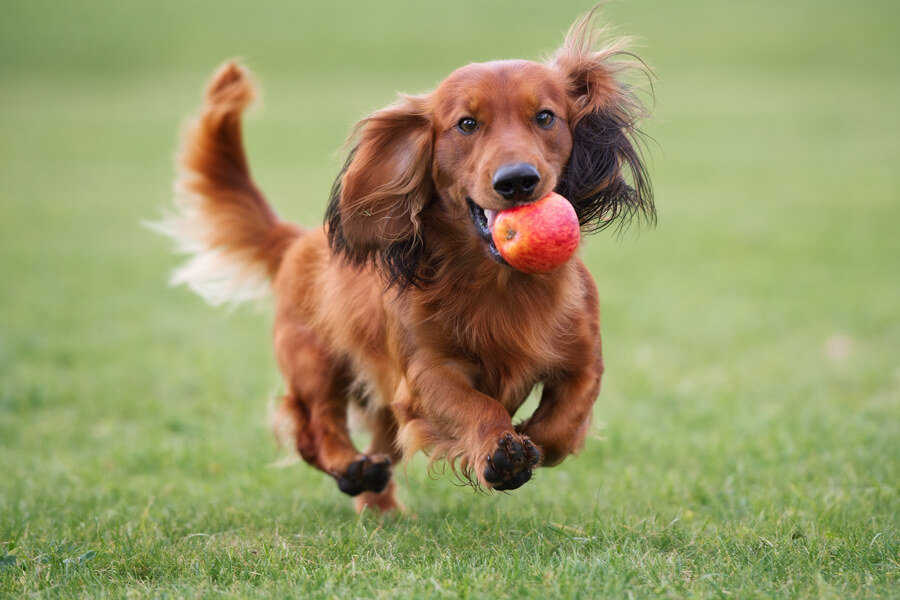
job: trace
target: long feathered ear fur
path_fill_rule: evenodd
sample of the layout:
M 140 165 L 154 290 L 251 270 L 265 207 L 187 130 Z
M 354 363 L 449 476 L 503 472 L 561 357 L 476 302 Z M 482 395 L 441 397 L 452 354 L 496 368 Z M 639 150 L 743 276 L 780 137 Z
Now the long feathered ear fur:
M 332 249 L 359 265 L 372 260 L 384 271 L 391 283 L 409 284 L 416 282 L 418 265 L 423 249 L 418 216 L 434 194 L 431 175 L 432 135 L 428 98 L 424 96 L 404 96 L 396 104 L 376 112 L 358 124 L 354 136 L 357 141 L 333 187 L 326 215 L 327 232 Z
M 637 122 L 648 113 L 631 86 L 620 80 L 624 72 L 636 70 L 650 77 L 647 67 L 626 50 L 627 40 L 618 40 L 598 48 L 600 39 L 606 32 L 596 24 L 596 9 L 571 26 L 563 45 L 549 63 L 567 78 L 574 114 L 570 117 L 573 139 L 572 155 L 556 189 L 573 203 L 583 229 L 594 232 L 615 222 L 623 226 L 637 214 L 654 223 L 655 215 L 651 186 L 642 158 Z

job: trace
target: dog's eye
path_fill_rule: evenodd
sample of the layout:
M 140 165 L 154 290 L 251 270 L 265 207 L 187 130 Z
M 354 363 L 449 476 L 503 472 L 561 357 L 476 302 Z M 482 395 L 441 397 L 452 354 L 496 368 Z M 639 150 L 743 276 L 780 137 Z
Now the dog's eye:
M 548 110 L 544 110 L 539 112 L 535 118 L 535 120 L 539 127 L 546 129 L 548 129 L 555 123 L 556 117 L 554 113 Z
M 477 130 L 478 126 L 478 122 L 474 118 L 468 117 L 464 117 L 457 122 L 457 128 L 462 132 L 466 134 L 470 134 Z

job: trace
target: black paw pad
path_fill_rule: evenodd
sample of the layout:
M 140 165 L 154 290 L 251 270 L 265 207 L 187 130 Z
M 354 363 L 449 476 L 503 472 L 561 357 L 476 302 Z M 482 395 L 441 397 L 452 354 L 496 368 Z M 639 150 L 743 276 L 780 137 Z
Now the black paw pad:
M 531 479 L 532 471 L 540 462 L 540 450 L 527 439 L 517 440 L 510 434 L 506 434 L 498 443 L 497 448 L 492 455 L 487 456 L 487 463 L 483 475 L 485 480 L 496 490 L 511 490 L 519 487 Z
M 364 456 L 349 465 L 343 475 L 335 475 L 340 491 L 351 496 L 355 496 L 365 491 L 380 492 L 384 490 L 390 480 L 391 472 L 391 461 L 388 457 L 374 456 Z

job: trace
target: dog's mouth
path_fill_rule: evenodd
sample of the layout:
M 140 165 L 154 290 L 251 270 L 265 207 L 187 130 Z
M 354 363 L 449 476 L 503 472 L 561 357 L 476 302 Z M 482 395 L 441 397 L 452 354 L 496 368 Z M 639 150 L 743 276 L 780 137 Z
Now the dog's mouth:
M 490 209 L 485 209 L 475 203 L 472 199 L 467 197 L 466 199 L 469 209 L 469 215 L 475 228 L 477 234 L 487 246 L 490 256 L 499 263 L 504 264 L 508 264 L 500 254 L 493 240 L 491 231 L 498 212 Z

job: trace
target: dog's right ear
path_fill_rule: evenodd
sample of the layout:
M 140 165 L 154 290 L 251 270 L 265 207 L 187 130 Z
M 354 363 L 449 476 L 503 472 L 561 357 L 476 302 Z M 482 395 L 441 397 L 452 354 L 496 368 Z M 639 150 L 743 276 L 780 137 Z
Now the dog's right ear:
M 387 266 L 392 280 L 413 280 L 417 259 L 416 248 L 421 248 L 419 215 L 434 193 L 431 174 L 432 152 L 432 128 L 430 116 L 430 102 L 428 96 L 405 96 L 395 104 L 372 114 L 357 125 L 354 136 L 357 142 L 333 188 L 326 218 L 329 241 L 334 251 L 342 253 L 358 265 L 372 259 Z

